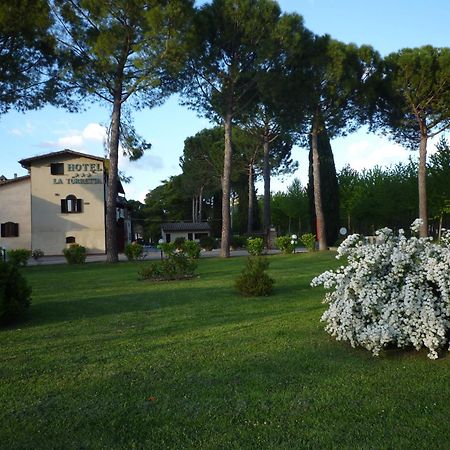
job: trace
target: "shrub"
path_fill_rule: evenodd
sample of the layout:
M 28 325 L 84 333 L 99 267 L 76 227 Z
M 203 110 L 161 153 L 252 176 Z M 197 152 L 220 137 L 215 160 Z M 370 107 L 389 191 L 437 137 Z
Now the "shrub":
M 263 239 L 258 237 L 254 238 L 249 237 L 247 240 L 247 250 L 250 255 L 254 256 L 258 256 L 262 255 L 264 248 L 264 244 Z
M 217 243 L 216 239 L 211 236 L 204 236 L 202 237 L 201 237 L 199 242 L 201 247 L 207 251 L 210 251 L 216 248 L 217 248 Z
M 246 246 L 247 238 L 244 236 L 235 235 L 231 237 L 230 246 L 233 250 L 234 249 L 242 248 Z
M 193 259 L 197 259 L 200 257 L 200 253 L 201 249 L 200 244 L 194 241 L 185 241 L 182 247 L 183 254 L 184 252 L 188 258 Z
M 17 265 L 0 261 L 0 324 L 5 325 L 20 319 L 29 307 L 31 302 L 31 289 L 26 280 L 20 273 Z
M 69 264 L 81 264 L 85 263 L 86 259 L 86 248 L 78 244 L 72 244 L 67 248 L 63 249 L 63 253 L 66 259 Z
M 300 238 L 301 243 L 306 247 L 308 251 L 315 251 L 316 240 L 316 236 L 314 234 L 310 233 L 304 233 Z
M 184 253 L 180 252 L 181 253 L 170 253 L 168 257 L 162 261 L 154 262 L 139 271 L 138 274 L 141 279 L 148 280 L 162 281 L 165 280 L 173 280 L 193 277 L 198 263 L 194 259 L 190 258 Z
M 160 280 L 164 279 L 164 271 L 163 264 L 164 260 L 159 262 L 154 262 L 143 268 L 138 271 L 138 275 L 140 279 L 147 280 Z
M 163 251 L 164 254 L 169 255 L 175 252 L 176 248 L 175 243 L 171 242 L 173 243 L 165 243 L 159 244 L 159 248 Z
M 419 238 L 413 235 L 409 240 L 401 229 L 396 237 L 390 229 L 384 228 L 376 232 L 376 243 L 368 244 L 361 235 L 350 235 L 338 249 L 338 258 L 347 258 L 349 263 L 335 271 L 327 271 L 311 281 L 313 286 L 321 285 L 334 291 L 326 293 L 325 300 L 329 305 L 321 320 L 327 322 L 326 331 L 339 340 L 348 340 L 352 346 L 360 345 L 378 355 L 380 350 L 388 346 L 428 348 L 428 357 L 434 359 L 438 357 L 438 350 L 448 344 L 450 333 L 450 231 L 445 235 L 441 244 L 433 243 L 430 238 Z M 420 220 L 416 220 L 411 227 L 414 234 L 419 230 Z
M 44 256 L 44 252 L 40 249 L 36 249 L 32 251 L 31 255 L 33 258 L 33 259 L 37 261 Z
M 12 249 L 7 251 L 8 260 L 13 264 L 19 266 L 26 266 L 31 255 L 31 251 L 27 249 Z
M 241 295 L 250 297 L 251 296 L 266 296 L 270 295 L 273 289 L 274 280 L 268 276 L 265 272 L 269 265 L 269 262 L 266 257 L 258 256 L 249 256 L 247 259 L 245 268 L 235 282 L 235 286 L 237 290 Z
M 177 237 L 174 241 L 175 248 L 179 250 L 181 250 L 186 240 L 184 237 Z
M 133 261 L 139 259 L 143 257 L 143 249 L 144 249 L 142 245 L 136 242 L 134 242 L 126 245 L 125 250 L 125 254 L 128 260 Z
M 292 239 L 292 238 L 288 236 L 280 236 L 276 238 L 276 246 L 277 246 L 279 250 L 286 254 L 293 253 L 295 249 L 295 245 L 291 243 Z

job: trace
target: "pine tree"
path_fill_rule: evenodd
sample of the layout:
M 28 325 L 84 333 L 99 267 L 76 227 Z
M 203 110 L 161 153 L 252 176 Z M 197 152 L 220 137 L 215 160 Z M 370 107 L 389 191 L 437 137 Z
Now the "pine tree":
M 332 244 L 337 241 L 340 221 L 339 212 L 339 189 L 335 165 L 332 150 L 328 136 L 324 131 L 318 135 L 318 149 L 320 168 L 320 180 L 322 204 L 323 212 L 325 220 L 325 231 L 327 243 Z M 310 143 L 309 162 L 309 174 L 308 193 L 310 210 L 311 228 L 317 234 L 316 220 L 314 200 L 314 186 L 312 160 L 312 151 Z

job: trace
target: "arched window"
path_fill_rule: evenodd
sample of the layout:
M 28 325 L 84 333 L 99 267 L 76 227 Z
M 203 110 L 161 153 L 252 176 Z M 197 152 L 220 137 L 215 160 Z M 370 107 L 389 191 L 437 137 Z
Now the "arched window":
M 68 195 L 66 198 L 67 212 L 77 212 L 77 208 L 76 210 L 77 204 L 77 198 L 73 195 Z
M 81 213 L 82 211 L 83 203 L 82 199 L 77 199 L 75 195 L 71 194 L 64 199 L 61 199 L 61 212 L 64 213 Z
M 11 222 L 1 223 L 1 237 L 18 237 L 19 235 L 19 225 L 20 224 Z

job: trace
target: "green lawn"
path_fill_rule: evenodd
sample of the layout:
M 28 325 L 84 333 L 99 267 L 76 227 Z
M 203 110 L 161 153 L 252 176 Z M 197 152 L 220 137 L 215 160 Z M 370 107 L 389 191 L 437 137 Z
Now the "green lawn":
M 244 258 L 201 260 L 199 266 L 200 279 L 159 284 L 137 281 L 137 269 L 146 263 L 92 264 L 79 267 L 59 266 L 30 267 L 23 270 L 33 287 L 33 299 L 29 321 L 0 332 L 0 448 L 55 448 L 244 449 L 263 448 L 286 449 L 299 448 L 448 449 L 450 445 L 450 356 L 431 362 L 424 352 L 389 350 L 376 359 L 369 352 L 335 341 L 325 333 L 319 319 L 325 306 L 321 302 L 324 290 L 309 288 L 312 276 L 338 264 L 333 254 L 273 255 L 269 272 L 276 280 L 274 295 L 267 298 L 240 298 L 234 292 L 233 281 L 245 263 Z

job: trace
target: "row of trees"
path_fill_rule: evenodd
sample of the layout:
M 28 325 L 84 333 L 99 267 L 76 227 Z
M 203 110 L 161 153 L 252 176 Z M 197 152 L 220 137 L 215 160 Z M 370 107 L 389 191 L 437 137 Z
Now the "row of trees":
M 107 206 L 107 239 L 108 261 L 117 262 L 115 207 L 117 194 L 119 146 L 134 159 L 151 146 L 139 137 L 132 125 L 131 110 L 154 107 L 174 92 L 180 92 L 184 103 L 223 127 L 223 160 L 214 162 L 214 183 L 220 182 L 221 198 L 222 256 L 229 256 L 233 165 L 240 137 L 232 135 L 236 126 L 253 136 L 251 143 L 244 144 L 248 171 L 249 187 L 253 170 L 252 154 L 261 149 L 264 186 L 263 229 L 267 234 L 271 223 L 270 198 L 270 177 L 273 169 L 289 165 L 290 151 L 293 142 L 309 145 L 311 153 L 311 190 L 320 249 L 327 248 L 326 219 L 323 208 L 325 194 L 320 152 L 322 141 L 324 149 L 332 138 L 352 131 L 368 120 L 372 128 L 384 131 L 403 144 L 414 148 L 420 144 L 419 185 L 420 216 L 423 220 L 422 235 L 427 234 L 426 173 L 426 140 L 450 126 L 450 50 L 430 47 L 402 50 L 383 59 L 369 46 L 358 47 L 333 40 L 329 35 L 317 36 L 305 28 L 301 16 L 294 14 L 283 14 L 274 0 L 215 0 L 196 9 L 192 0 L 48 0 L 5 0 L 0 9 L 0 86 L 0 109 L 37 107 L 47 101 L 74 110 L 85 101 L 97 100 L 109 105 L 111 111 L 108 146 L 108 154 L 110 161 Z M 196 193 L 192 198 L 193 217 L 201 217 L 204 193 L 211 186 L 191 186 Z M 249 208 L 255 200 L 251 187 L 248 196 Z M 19 24 L 23 17 L 30 17 L 29 10 L 33 18 L 23 26 Z M 181 164 L 190 165 L 189 154 Z
M 417 188 L 418 162 L 411 159 L 408 163 L 400 163 L 387 168 L 377 167 L 369 170 L 357 171 L 347 165 L 337 173 L 340 203 L 338 227 L 346 227 L 348 233 L 359 233 L 371 236 L 375 230 L 387 226 L 395 230 L 402 228 L 407 230 L 417 216 L 418 192 Z M 429 215 L 431 219 L 430 228 L 435 236 L 439 237 L 443 227 L 449 228 L 450 224 L 450 152 L 449 143 L 442 138 L 437 145 L 436 152 L 430 156 L 427 166 L 428 180 Z M 300 234 L 314 229 L 312 220 L 314 211 L 307 206 L 310 202 L 308 188 L 302 186 L 296 179 L 285 192 L 275 193 L 272 198 L 273 221 L 280 234 Z M 334 204 L 324 204 L 325 215 L 331 217 L 334 213 Z M 335 226 L 330 219 L 328 232 L 331 236 Z M 335 239 L 329 241 L 331 245 L 337 241 Z
M 407 229 L 417 216 L 418 192 L 417 188 L 418 162 L 410 158 L 409 163 L 401 163 L 388 167 L 376 167 L 369 170 L 357 171 L 347 165 L 336 174 L 336 185 L 327 187 L 323 208 L 327 226 L 326 231 L 327 240 L 331 246 L 343 238 L 338 229 L 345 227 L 348 233 L 373 234 L 375 230 L 387 226 L 396 230 L 400 228 Z M 136 223 L 143 225 L 144 239 L 156 242 L 160 236 L 160 223 L 165 221 L 195 219 L 195 186 L 207 185 L 208 176 L 213 177 L 212 171 L 202 171 L 202 164 L 208 165 L 208 152 L 200 152 L 200 147 L 195 147 L 200 153 L 196 157 L 197 164 L 189 169 L 185 167 L 182 174 L 172 177 L 147 194 L 145 203 L 131 202 Z M 271 220 L 279 235 L 301 234 L 315 231 L 315 217 L 312 178 L 305 187 L 296 179 L 282 192 L 271 194 Z M 440 236 L 442 228 L 450 225 L 450 144 L 442 138 L 427 163 L 430 228 L 434 236 Z M 260 230 L 264 200 L 263 196 L 254 194 L 254 204 L 252 210 L 247 203 L 248 175 L 244 165 L 235 159 L 232 174 L 232 233 L 253 235 Z M 203 191 L 201 216 L 197 216 L 197 220 L 208 220 L 215 236 L 219 236 L 221 228 L 221 192 L 217 174 L 216 185 L 210 185 Z M 195 141 L 198 145 L 209 141 L 202 137 L 217 134 L 216 138 L 206 149 L 215 148 L 218 165 L 223 155 L 223 150 L 220 146 L 221 129 L 205 130 L 186 140 L 185 153 Z M 262 160 L 255 163 L 255 178 L 262 177 Z M 199 180 L 198 184 L 194 183 L 189 187 L 184 183 Z M 327 182 L 335 178 L 327 176 Z M 326 161 L 320 166 L 325 169 Z M 249 222 L 255 226 L 249 228 Z M 185 155 L 179 160 L 184 161 Z M 253 220 L 248 220 L 250 214 Z

